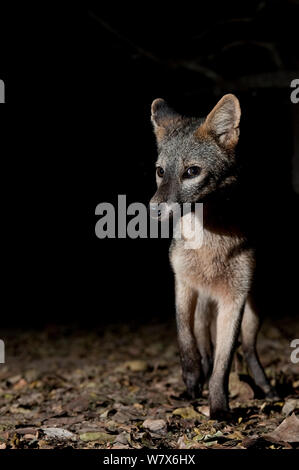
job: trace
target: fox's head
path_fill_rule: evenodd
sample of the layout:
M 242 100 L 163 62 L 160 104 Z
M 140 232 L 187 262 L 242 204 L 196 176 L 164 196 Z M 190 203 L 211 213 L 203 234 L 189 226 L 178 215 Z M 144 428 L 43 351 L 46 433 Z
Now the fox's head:
M 157 190 L 151 201 L 151 205 L 164 203 L 171 210 L 171 203 L 187 203 L 202 202 L 221 188 L 227 187 L 235 180 L 236 168 L 235 149 L 239 136 L 239 125 L 241 113 L 238 99 L 233 94 L 226 94 L 217 104 L 205 119 L 187 118 L 182 116 L 169 107 L 163 99 L 157 99 L 153 101 L 151 109 L 151 119 L 153 124 L 158 146 L 158 158 L 156 164 L 156 172 Z

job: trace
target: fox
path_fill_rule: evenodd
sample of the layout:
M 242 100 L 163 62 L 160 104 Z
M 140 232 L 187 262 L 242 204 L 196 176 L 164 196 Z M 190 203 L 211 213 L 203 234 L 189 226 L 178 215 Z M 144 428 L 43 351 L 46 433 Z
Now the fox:
M 156 179 L 157 189 L 150 202 L 153 217 L 161 220 L 171 216 L 172 204 L 203 203 L 203 240 L 200 247 L 186 249 L 183 239 L 172 239 L 169 252 L 170 263 L 174 273 L 176 318 L 178 342 L 183 379 L 190 399 L 200 398 L 204 384 L 208 383 L 210 419 L 227 421 L 232 418 L 228 397 L 229 374 L 235 350 L 240 337 L 244 356 L 255 384 L 270 399 L 278 399 L 277 391 L 270 385 L 258 356 L 256 345 L 261 319 L 255 296 L 256 279 L 256 250 L 245 211 L 242 204 L 239 180 L 240 166 L 237 149 L 239 140 L 241 111 L 239 99 L 234 94 L 225 94 L 204 119 L 183 116 L 170 107 L 164 99 L 158 98 L 153 101 L 151 107 L 151 120 L 157 143 Z M 161 204 L 165 210 L 160 210 Z

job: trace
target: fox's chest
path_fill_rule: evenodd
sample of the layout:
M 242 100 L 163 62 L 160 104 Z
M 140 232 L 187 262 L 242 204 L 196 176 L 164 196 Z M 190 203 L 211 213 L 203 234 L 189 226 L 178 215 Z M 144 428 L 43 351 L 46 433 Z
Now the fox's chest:
M 186 249 L 183 241 L 177 241 L 173 243 L 170 252 L 170 262 L 177 277 L 181 279 L 185 280 L 195 287 L 202 285 L 210 285 L 226 277 L 228 278 L 232 273 L 233 267 L 233 262 L 230 254 L 234 248 L 235 241 L 229 237 L 215 237 L 208 234 L 202 246 L 197 249 Z
M 206 248 L 202 247 L 196 250 L 187 250 L 179 246 L 176 246 L 171 250 L 170 257 L 171 264 L 175 273 L 178 277 L 187 281 L 193 285 L 211 283 L 220 272 L 218 264 L 215 260 L 212 252 Z

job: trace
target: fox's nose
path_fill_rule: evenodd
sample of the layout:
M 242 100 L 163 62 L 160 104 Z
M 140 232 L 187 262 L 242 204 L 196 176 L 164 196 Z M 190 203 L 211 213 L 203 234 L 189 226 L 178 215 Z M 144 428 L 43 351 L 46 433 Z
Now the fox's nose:
M 159 209 L 158 204 L 150 203 L 149 205 L 149 209 L 150 217 L 154 219 L 158 219 L 161 218 L 162 212 L 160 208 Z

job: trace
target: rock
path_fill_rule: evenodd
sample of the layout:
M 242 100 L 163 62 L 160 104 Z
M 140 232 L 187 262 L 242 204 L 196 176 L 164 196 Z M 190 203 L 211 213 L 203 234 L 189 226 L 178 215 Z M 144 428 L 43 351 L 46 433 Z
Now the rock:
M 143 423 L 143 428 L 147 429 L 150 431 L 154 432 L 158 432 L 164 430 L 165 430 L 167 425 L 165 420 L 161 419 L 146 419 Z

